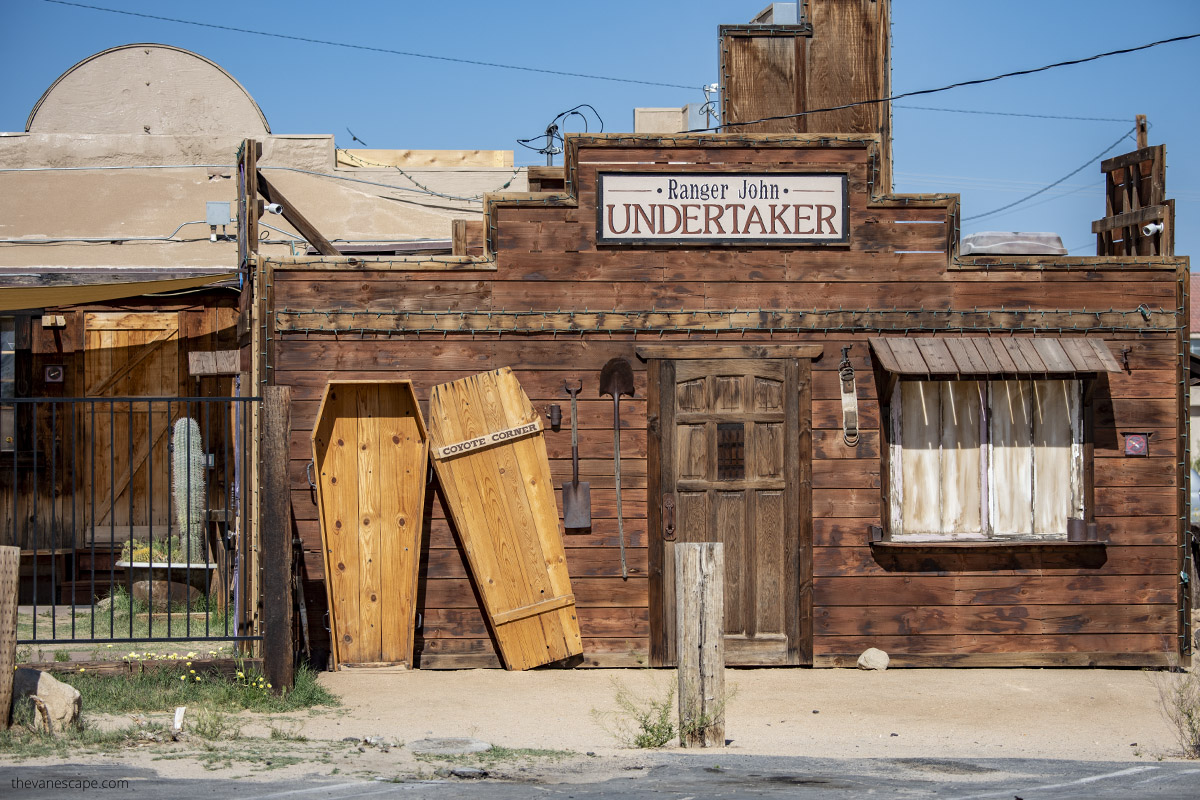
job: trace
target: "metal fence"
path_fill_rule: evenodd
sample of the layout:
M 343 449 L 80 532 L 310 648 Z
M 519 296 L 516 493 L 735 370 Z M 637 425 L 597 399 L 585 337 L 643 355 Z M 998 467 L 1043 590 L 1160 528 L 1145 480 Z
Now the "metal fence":
M 98 643 L 259 639 L 248 624 L 258 598 L 252 598 L 250 515 L 245 489 L 250 475 L 249 442 L 251 414 L 259 398 L 106 397 L 102 398 L 7 399 L 1 404 L 13 419 L 0 450 L 0 545 L 20 546 L 21 552 L 19 644 Z

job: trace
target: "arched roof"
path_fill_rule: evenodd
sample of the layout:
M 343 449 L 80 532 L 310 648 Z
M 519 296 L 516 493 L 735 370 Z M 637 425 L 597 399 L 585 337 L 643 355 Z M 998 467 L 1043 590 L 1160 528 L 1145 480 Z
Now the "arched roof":
M 270 127 L 260 107 L 242 85 L 219 65 L 193 52 L 168 45 L 141 43 L 110 48 L 84 59 L 60 75 L 36 103 L 27 120 L 26 131 L 34 133 L 153 134 L 182 135 L 226 134 L 250 135 L 270 133 Z

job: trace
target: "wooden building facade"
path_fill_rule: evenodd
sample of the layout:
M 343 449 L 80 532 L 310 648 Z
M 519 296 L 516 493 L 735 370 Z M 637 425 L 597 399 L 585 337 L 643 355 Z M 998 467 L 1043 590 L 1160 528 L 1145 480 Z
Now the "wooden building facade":
M 881 186 L 877 134 L 701 134 L 569 136 L 563 190 L 488 197 L 483 225 L 460 227 L 457 255 L 425 258 L 249 257 L 267 294 L 257 300 L 265 381 L 292 386 L 292 509 L 304 548 L 309 619 L 320 619 L 324 596 L 316 498 L 306 479 L 311 425 L 322 390 L 330 379 L 411 379 L 423 403 L 434 384 L 509 365 L 539 409 L 567 402 L 564 383 L 584 382 L 579 409 L 581 478 L 591 482 L 593 530 L 565 538 L 588 666 L 672 663 L 673 541 L 723 541 L 726 546 L 726 633 L 730 664 L 846 666 L 872 645 L 887 650 L 896 665 L 1147 665 L 1168 663 L 1190 654 L 1184 556 L 1188 260 L 1171 256 L 960 256 L 956 195 L 892 195 Z M 836 240 L 771 242 L 770 227 L 799 232 L 798 216 L 741 220 L 756 242 L 720 237 L 712 223 L 707 240 L 612 240 L 622 224 L 660 225 L 610 199 L 622 176 L 703 186 L 720 176 L 736 185 L 814 175 L 845 179 Z M 418 665 L 425 667 L 498 666 L 499 661 L 439 491 L 429 492 L 419 594 Z M 621 579 L 612 462 L 613 403 L 597 394 L 600 367 L 619 355 L 635 365 L 635 397 L 622 401 L 621 444 L 628 579 Z M 556 483 L 571 478 L 569 416 L 546 436 Z M 851 369 L 857 432 L 842 388 Z M 680 225 L 704 226 L 703 200 Z

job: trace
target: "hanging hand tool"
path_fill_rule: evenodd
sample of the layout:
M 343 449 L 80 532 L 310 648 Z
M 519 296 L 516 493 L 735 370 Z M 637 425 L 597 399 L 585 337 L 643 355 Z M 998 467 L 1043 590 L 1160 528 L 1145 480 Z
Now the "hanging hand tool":
M 628 360 L 618 357 L 608 361 L 602 369 L 600 377 L 600 395 L 612 395 L 614 403 L 614 450 L 616 501 L 619 539 L 622 570 L 622 578 L 628 580 L 628 575 L 623 528 L 623 518 L 621 500 L 620 426 L 619 407 L 619 399 L 621 395 L 634 396 L 634 382 L 632 368 Z
M 564 390 L 571 396 L 571 429 L 573 480 L 562 485 L 564 527 L 568 530 L 586 530 L 591 528 L 590 482 L 579 482 L 579 460 L 577 414 L 577 394 L 582 390 L 582 382 L 573 390 L 564 380 Z

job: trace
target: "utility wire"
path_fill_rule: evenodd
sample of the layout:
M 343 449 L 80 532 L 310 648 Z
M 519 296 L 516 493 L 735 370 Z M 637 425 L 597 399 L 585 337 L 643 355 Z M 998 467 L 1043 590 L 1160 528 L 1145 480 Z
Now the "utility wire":
M 1120 145 L 1127 137 L 1131 137 L 1136 131 L 1138 127 L 1134 126 L 1106 149 L 1071 172 L 1050 184 L 1013 202 L 990 211 L 968 217 L 962 217 L 963 222 L 974 220 L 993 215 L 1011 208 L 1035 197 L 1062 183 L 1082 171 Z
M 1008 78 L 1033 74 L 1061 67 L 1081 64 L 1112 56 L 1133 53 L 1162 45 L 1200 38 L 1200 32 L 1161 40 L 1142 45 L 1105 52 L 1082 58 L 1053 63 L 1039 67 L 1009 72 L 985 78 L 962 81 L 936 88 L 910 91 L 886 97 L 852 102 L 834 106 L 782 115 L 771 116 L 759 119 L 685 131 L 685 133 L 701 133 L 725 128 L 746 126 L 763 122 L 803 117 L 809 115 L 889 102 L 909 97 L 939 93 L 953 89 L 984 84 Z M 60 0 L 45 0 L 49 2 L 60 2 Z
M 964 109 L 937 107 L 930 107 L 906 105 L 895 105 L 894 108 L 967 114 L 1001 116 L 1078 121 L 1117 122 L 1127 122 L 1127 118 L 1107 118 L 1076 116 L 1050 115 L 1027 113 Z
M 642 85 L 694 90 L 696 86 L 627 78 L 623 78 L 507 64 L 445 56 L 305 37 L 203 22 L 129 11 L 61 0 L 41 0 L 47 3 L 175 23 L 265 37 L 417 58 L 559 76 L 581 78 Z

